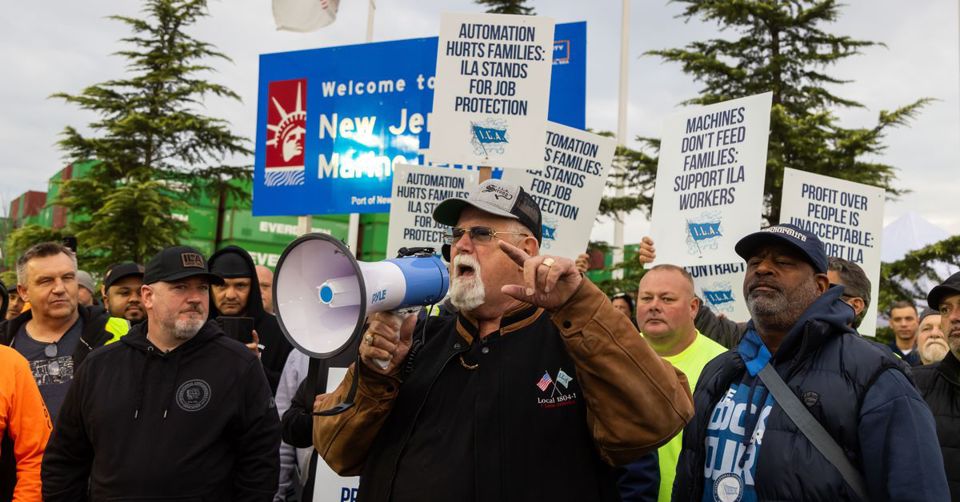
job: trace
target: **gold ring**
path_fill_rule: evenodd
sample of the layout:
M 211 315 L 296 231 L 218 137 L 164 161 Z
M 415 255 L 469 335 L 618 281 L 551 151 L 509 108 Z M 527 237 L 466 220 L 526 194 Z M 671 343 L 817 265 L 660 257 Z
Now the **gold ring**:
M 549 268 L 553 266 L 555 262 L 555 261 L 552 257 L 548 257 L 543 260 L 542 264 L 548 267 Z
M 373 336 L 369 333 L 364 335 L 364 340 L 368 345 L 372 345 L 373 341 Z

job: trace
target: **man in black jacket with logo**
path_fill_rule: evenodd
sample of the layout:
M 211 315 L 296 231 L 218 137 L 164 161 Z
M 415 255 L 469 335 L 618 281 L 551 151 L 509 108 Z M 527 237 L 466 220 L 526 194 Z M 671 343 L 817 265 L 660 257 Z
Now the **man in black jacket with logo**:
M 149 321 L 136 325 L 121 341 L 91 354 L 76 375 L 76 381 L 68 393 L 44 457 L 42 472 L 44 501 L 62 501 L 95 500 L 125 500 L 270 501 L 276 490 L 279 471 L 279 418 L 258 359 L 241 343 L 226 338 L 215 322 L 206 322 L 209 303 L 209 283 L 223 280 L 208 272 L 204 257 L 193 248 L 178 246 L 162 250 L 146 267 L 142 294 Z
M 950 350 L 940 363 L 913 368 L 916 383 L 921 393 L 930 407 L 937 424 L 937 431 L 951 494 L 952 500 L 960 500 L 960 273 L 956 273 L 930 291 L 927 298 L 929 307 L 939 311 L 941 316 L 941 330 L 947 338 Z

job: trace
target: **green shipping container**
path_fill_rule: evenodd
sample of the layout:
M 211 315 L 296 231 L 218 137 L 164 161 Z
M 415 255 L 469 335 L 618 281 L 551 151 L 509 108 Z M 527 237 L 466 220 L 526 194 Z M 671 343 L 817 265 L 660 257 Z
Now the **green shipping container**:
M 386 258 L 386 252 L 388 233 L 388 223 L 384 222 L 374 222 L 372 223 L 361 224 L 361 230 L 359 246 L 361 251 L 359 259 L 362 261 L 379 261 Z
M 219 244 L 218 249 L 221 249 L 227 246 L 234 245 L 244 249 L 251 255 L 255 265 L 262 265 L 266 266 L 272 270 L 275 269 L 277 263 L 286 246 L 285 244 L 277 244 L 257 242 L 241 240 L 224 240 Z
M 190 227 L 187 237 L 193 239 L 206 240 L 212 242 L 215 240 L 217 224 L 217 212 L 215 208 L 208 208 L 202 207 L 190 206 L 184 210 L 171 213 L 174 219 L 188 223 Z
M 214 252 L 214 243 L 212 240 L 208 240 L 192 238 L 180 239 L 179 244 L 192 247 L 198 250 L 207 258 Z
M 298 218 L 289 216 L 254 217 L 248 209 L 225 211 L 221 240 L 239 240 L 269 244 L 277 244 L 285 246 L 299 235 Z M 319 217 L 313 217 L 311 232 L 327 233 L 341 240 L 346 240 L 348 233 L 348 223 Z

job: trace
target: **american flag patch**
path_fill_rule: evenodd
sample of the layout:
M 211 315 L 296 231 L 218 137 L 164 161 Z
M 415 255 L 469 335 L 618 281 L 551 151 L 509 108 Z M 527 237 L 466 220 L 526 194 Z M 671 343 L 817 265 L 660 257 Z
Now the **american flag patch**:
M 544 374 L 536 385 L 541 391 L 545 391 L 550 386 L 553 381 L 548 372 L 546 370 Z

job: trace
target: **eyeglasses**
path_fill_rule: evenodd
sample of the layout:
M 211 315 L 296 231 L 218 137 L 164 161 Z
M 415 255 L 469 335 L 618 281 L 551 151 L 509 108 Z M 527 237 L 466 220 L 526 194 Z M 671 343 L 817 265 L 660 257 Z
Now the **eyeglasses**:
M 496 231 L 488 227 L 476 226 L 468 229 L 459 227 L 455 227 L 451 229 L 451 233 L 444 236 L 444 242 L 451 245 L 457 243 L 468 231 L 472 241 L 476 243 L 488 243 L 494 238 L 501 234 L 529 236 L 529 234 L 518 232 Z

